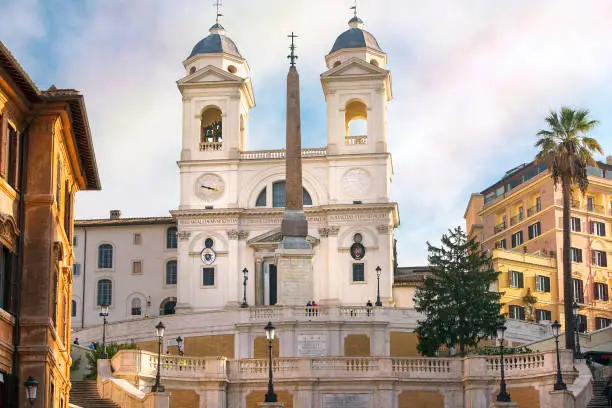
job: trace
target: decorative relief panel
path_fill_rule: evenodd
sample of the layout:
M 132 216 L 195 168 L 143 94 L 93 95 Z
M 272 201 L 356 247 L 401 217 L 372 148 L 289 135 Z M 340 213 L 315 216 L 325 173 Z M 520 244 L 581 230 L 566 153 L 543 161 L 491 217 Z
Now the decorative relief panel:
M 17 238 L 19 234 L 16 223 L 13 217 L 9 215 L 4 214 L 0 214 L 0 242 L 5 246 L 12 252 L 16 252 Z
M 352 197 L 360 196 L 367 192 L 371 186 L 372 182 L 372 179 L 370 175 L 366 170 L 359 168 L 355 168 L 346 172 L 342 178 L 341 182 L 344 192 L 348 195 Z

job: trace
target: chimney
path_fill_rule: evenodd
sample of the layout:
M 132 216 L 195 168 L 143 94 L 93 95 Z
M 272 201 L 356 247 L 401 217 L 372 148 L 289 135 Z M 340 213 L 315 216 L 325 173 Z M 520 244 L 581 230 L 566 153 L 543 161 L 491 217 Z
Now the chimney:
M 121 216 L 121 211 L 119 210 L 110 210 L 110 218 L 111 220 L 115 219 L 119 219 Z
M 612 165 L 612 155 L 606 157 L 606 162 L 608 165 Z

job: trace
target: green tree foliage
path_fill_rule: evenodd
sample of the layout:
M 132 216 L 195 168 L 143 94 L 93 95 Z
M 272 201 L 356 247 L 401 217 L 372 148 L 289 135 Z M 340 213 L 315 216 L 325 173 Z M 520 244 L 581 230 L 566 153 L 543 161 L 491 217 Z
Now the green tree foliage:
M 433 356 L 442 344 L 453 347 L 458 345 L 460 354 L 464 356 L 466 347 L 476 346 L 482 338 L 495 334 L 500 312 L 499 293 L 490 291 L 491 286 L 497 279 L 499 273 L 493 270 L 490 255 L 481 250 L 479 243 L 474 238 L 468 239 L 460 226 L 442 235 L 440 247 L 435 247 L 428 242 L 428 260 L 432 275 L 425 278 L 423 285 L 417 288 L 415 298 L 415 309 L 424 315 L 424 320 L 419 320 L 417 331 L 419 339 L 418 350 L 424 355 Z
M 545 162 L 550 170 L 555 187 L 561 183 L 563 202 L 563 251 L 562 255 L 563 265 L 563 290 L 565 321 L 565 344 L 568 349 L 575 349 L 575 324 L 572 311 L 573 295 L 570 251 L 571 247 L 570 226 L 570 207 L 572 186 L 577 186 L 581 192 L 585 195 L 589 183 L 587 170 L 589 166 L 597 167 L 593 153 L 604 153 L 598 141 L 586 135 L 599 123 L 595 120 L 588 119 L 588 110 L 573 110 L 567 107 L 562 107 L 560 112 L 551 111 L 549 116 L 545 119 L 549 128 L 537 132 L 538 140 L 535 145 L 539 150 L 536 157 L 536 162 Z
M 87 374 L 85 375 L 85 379 L 90 380 L 96 380 L 98 375 L 97 370 L 97 361 L 102 358 L 102 347 L 98 344 L 95 349 L 89 351 L 86 355 L 87 359 Z M 111 343 L 106 345 L 106 349 L 109 360 L 110 359 L 121 350 L 136 349 L 138 347 L 134 344 L 123 344 Z

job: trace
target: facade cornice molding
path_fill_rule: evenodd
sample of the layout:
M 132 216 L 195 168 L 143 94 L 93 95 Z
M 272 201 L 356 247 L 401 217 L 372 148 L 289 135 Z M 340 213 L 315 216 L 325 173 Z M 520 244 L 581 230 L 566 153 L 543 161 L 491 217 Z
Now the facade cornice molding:
M 284 212 L 283 208 L 243 209 L 233 208 L 229 209 L 220 209 L 208 210 L 204 209 L 184 210 L 175 210 L 170 212 L 180 225 L 244 224 L 248 225 L 265 224 L 276 224 L 281 222 Z M 309 222 L 314 223 L 333 224 L 343 224 L 349 221 L 389 221 L 391 230 L 399 225 L 397 202 L 390 203 L 353 205 L 347 204 L 326 205 L 313 208 L 305 208 L 304 212 Z

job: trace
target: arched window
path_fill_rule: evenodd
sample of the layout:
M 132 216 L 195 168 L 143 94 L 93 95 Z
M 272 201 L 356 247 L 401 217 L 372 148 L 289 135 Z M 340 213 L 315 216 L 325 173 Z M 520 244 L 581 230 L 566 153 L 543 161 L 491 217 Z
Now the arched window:
M 220 109 L 216 107 L 209 107 L 203 111 L 201 119 L 201 143 L 205 144 L 222 143 L 223 139 L 222 124 L 222 113 Z
M 272 186 L 273 188 L 273 207 L 285 207 L 286 201 L 286 197 L 285 188 L 286 184 L 285 181 L 274 182 Z M 303 205 L 312 205 L 312 200 L 310 195 L 307 190 L 303 187 Z
M 107 279 L 102 279 L 97 282 L 97 306 L 106 305 L 111 305 L 112 301 L 112 284 L 111 280 Z
M 132 299 L 131 304 L 131 315 L 134 316 L 139 316 L 141 315 L 142 307 L 141 299 L 137 297 Z
M 171 249 L 173 249 L 177 248 L 177 228 L 175 227 L 170 227 L 167 229 L 166 242 L 166 248 Z
M 177 261 L 175 260 L 171 260 L 166 263 L 166 270 L 165 281 L 166 285 L 173 285 L 177 284 Z
M 265 186 L 261 191 L 257 198 L 255 206 L 260 207 L 265 207 L 266 205 L 267 199 L 266 194 L 267 196 L 267 189 Z
M 176 298 L 168 298 L 163 301 L 162 302 L 160 306 L 160 315 L 171 315 L 175 314 Z
M 306 189 L 304 187 L 303 190 L 303 205 L 312 205 L 312 200 L 310 195 Z
M 77 315 L 77 304 L 76 300 L 72 300 L 71 305 L 71 317 L 76 317 Z
M 103 244 L 98 247 L 98 269 L 111 269 L 113 266 L 113 249 L 112 245 L 108 244 Z
M 192 74 L 196 72 L 196 67 L 194 66 L 193 65 L 190 69 L 190 74 Z
M 367 139 L 357 139 L 357 137 L 362 137 L 367 135 L 367 107 L 362 101 L 353 101 L 346 105 L 345 114 L 345 125 L 346 135 L 348 139 L 346 144 L 363 144 L 367 143 Z

